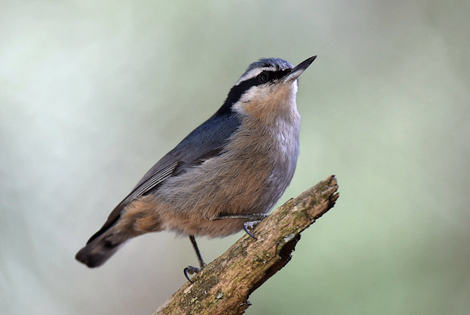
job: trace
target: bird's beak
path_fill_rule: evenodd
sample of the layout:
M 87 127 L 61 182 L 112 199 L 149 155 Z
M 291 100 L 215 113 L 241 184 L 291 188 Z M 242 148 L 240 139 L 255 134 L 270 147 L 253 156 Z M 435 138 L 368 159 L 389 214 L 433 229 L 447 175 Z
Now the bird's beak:
M 292 69 L 286 76 L 283 81 L 286 82 L 293 81 L 297 79 L 310 65 L 316 58 L 318 56 L 313 56 L 305 60 Z

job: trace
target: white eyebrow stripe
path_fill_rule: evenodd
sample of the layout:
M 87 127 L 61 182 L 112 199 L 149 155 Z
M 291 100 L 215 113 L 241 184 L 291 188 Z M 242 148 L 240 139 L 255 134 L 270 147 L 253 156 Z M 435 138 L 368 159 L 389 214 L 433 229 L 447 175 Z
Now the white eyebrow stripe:
M 255 77 L 263 71 L 268 70 L 273 71 L 277 69 L 274 67 L 264 67 L 262 68 L 256 68 L 251 70 L 240 78 L 235 84 L 236 85 L 240 84 L 242 82 Z

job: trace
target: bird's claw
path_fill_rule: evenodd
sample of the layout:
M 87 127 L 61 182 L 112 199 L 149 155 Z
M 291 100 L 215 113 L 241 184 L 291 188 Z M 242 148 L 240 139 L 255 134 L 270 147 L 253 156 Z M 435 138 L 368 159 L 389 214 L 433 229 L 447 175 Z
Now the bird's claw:
M 255 240 L 257 240 L 257 239 L 253 233 L 251 232 L 261 220 L 257 220 L 253 221 L 245 222 L 243 225 L 243 229 L 249 236 Z
M 193 283 L 193 282 L 190 277 L 190 275 L 196 274 L 200 272 L 201 269 L 193 266 L 189 266 L 185 268 L 184 269 L 184 274 L 187 280 L 191 283 Z

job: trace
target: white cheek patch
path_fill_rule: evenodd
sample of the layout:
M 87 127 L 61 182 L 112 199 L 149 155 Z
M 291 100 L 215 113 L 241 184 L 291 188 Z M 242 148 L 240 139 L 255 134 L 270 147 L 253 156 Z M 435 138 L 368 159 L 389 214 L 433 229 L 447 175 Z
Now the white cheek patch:
M 234 105 L 233 103 L 232 109 L 241 114 L 245 113 L 244 108 L 244 104 L 255 98 L 260 92 L 261 89 L 257 86 L 253 86 L 244 93 L 240 99 Z

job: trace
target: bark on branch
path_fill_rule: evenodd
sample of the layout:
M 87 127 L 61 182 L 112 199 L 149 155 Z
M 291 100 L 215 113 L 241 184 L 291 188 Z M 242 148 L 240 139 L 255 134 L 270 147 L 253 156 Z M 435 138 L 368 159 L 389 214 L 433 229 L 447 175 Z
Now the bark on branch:
M 289 200 L 261 222 L 254 231 L 257 241 L 245 235 L 241 238 L 224 253 L 208 265 L 197 275 L 193 279 L 194 283 L 186 283 L 165 303 L 153 314 L 242 314 L 250 305 L 247 300 L 251 293 L 289 262 L 291 254 L 300 238 L 300 233 L 312 224 L 332 207 L 339 196 L 337 192 L 338 186 L 335 176 L 331 176 L 294 198 Z

